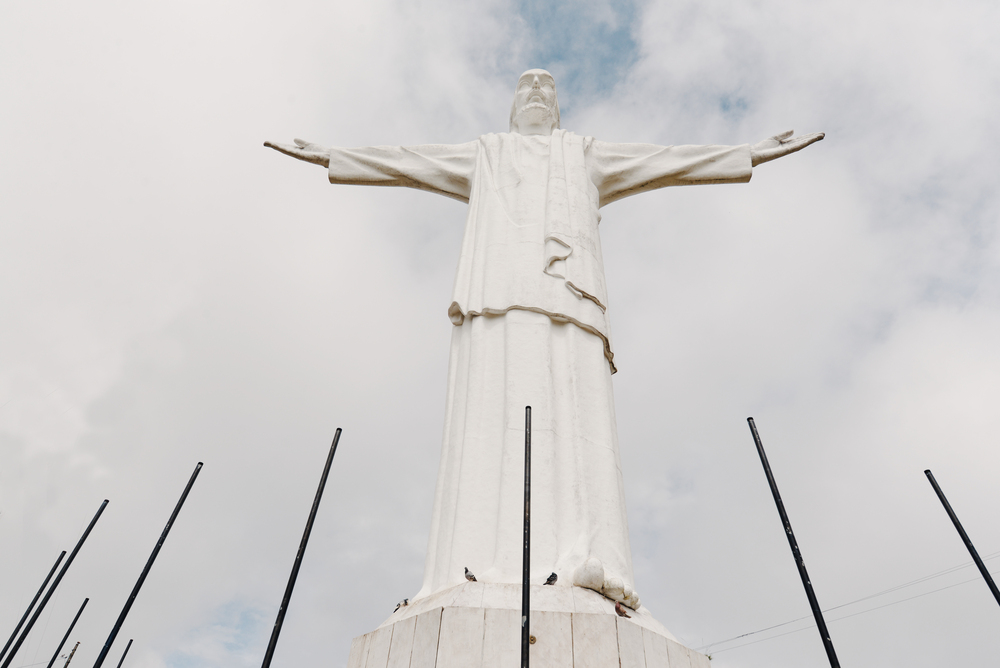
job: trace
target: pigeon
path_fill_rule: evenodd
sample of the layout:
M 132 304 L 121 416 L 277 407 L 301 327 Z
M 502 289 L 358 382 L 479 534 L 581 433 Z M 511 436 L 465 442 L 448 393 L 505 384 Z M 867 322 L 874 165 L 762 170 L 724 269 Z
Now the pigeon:
M 632 618 L 626 611 L 624 607 L 620 602 L 616 601 L 615 606 L 615 610 L 617 614 L 621 617 L 628 618 Z
M 553 571 L 544 583 L 544 585 L 554 585 L 556 582 L 558 578 L 557 574 Z
M 393 612 L 394 613 L 400 609 L 401 607 L 405 607 L 409 605 L 409 601 L 407 597 L 397 604 L 397 605 Z
M 465 568 L 465 577 L 468 581 L 473 582 L 477 582 L 477 580 L 474 574 L 466 567 Z

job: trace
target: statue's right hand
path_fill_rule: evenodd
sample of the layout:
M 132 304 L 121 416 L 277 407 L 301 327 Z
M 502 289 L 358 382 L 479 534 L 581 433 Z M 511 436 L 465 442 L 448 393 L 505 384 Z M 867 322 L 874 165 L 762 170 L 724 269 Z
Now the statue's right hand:
M 325 167 L 329 167 L 329 149 L 320 145 L 299 139 L 294 139 L 294 145 L 266 142 L 263 145 L 295 158 L 308 162 L 319 164 Z

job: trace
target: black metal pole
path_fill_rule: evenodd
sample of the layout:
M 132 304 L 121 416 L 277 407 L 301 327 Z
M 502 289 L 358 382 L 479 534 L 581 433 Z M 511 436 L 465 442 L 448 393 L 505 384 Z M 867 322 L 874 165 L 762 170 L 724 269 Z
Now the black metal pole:
M 68 668 L 68 667 L 78 648 L 80 643 L 78 640 L 69 654 L 65 663 L 64 664 L 63 668 Z
M 297 577 L 327 480 L 341 434 L 341 429 L 337 428 L 333 440 L 300 543 L 286 587 L 263 661 L 262 668 L 268 668 L 272 660 L 283 622 L 290 601 Z
M 967 534 L 933 475 L 929 469 L 924 472 L 963 541 L 993 595 L 1000 605 L 1000 591 L 991 576 Z
M 121 612 L 93 667 L 98 668 L 102 665 L 150 570 L 196 479 L 203 465 L 202 461 L 198 462 L 183 492 L 167 522 L 149 558 Z
M 22 633 L 6 658 L 1 668 L 8 668 L 14 657 L 28 634 L 70 566 L 101 515 L 109 502 L 106 498 L 62 567 L 32 616 Z
M 84 609 L 89 601 L 89 598 L 85 598 L 82 604 L 61 641 L 46 668 L 52 668 L 59 654 L 82 613 Z
M 530 598 L 530 488 L 531 464 L 531 406 L 525 406 L 525 452 L 524 475 L 524 513 L 523 526 L 522 601 L 521 654 L 521 668 L 528 668 L 529 662 L 530 630 L 529 632 Z
M 130 639 L 125 649 L 117 666 L 117 668 L 121 668 L 127 654 L 132 644 L 133 640 L 134 639 Z
M 44 580 L 38 591 L 34 597 L 3 648 L 0 652 L 0 660 L 4 656 L 16 637 L 35 604 L 38 600 L 55 571 L 66 554 L 64 549 L 60 554 L 55 563 Z
M 765 453 L 763 446 L 752 417 L 747 420 L 778 511 L 811 608 L 829 660 L 831 668 L 841 668 L 829 633 L 805 566 L 803 558 L 799 549 Z

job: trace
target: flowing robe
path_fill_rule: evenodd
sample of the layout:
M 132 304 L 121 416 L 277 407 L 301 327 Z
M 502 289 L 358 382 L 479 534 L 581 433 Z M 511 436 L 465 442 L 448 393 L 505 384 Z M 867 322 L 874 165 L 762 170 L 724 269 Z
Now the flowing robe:
M 330 183 L 414 187 L 468 202 L 469 209 L 449 317 L 453 324 L 444 437 L 422 590 L 413 598 L 421 598 L 462 581 L 466 566 L 485 582 L 519 583 L 521 578 L 524 406 L 533 406 L 532 467 L 532 577 L 542 578 L 555 571 L 560 585 L 583 584 L 621 600 L 633 600 L 633 577 L 611 379 L 615 370 L 598 227 L 601 207 L 626 196 L 666 186 L 750 181 L 750 146 L 672 146 L 608 143 L 556 129 L 551 136 L 489 134 L 467 144 L 330 149 Z M 579 568 L 590 560 L 602 573 L 597 582 L 579 582 Z

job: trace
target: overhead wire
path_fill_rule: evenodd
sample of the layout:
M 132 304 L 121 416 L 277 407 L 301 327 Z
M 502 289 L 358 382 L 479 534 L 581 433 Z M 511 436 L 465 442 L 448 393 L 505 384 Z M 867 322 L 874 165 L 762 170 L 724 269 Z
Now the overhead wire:
M 863 597 L 852 601 L 828 608 L 823 610 L 824 613 L 833 611 L 875 598 L 949 574 L 971 566 L 975 563 L 971 561 L 951 567 Z M 812 614 L 801 617 L 719 641 L 704 645 L 697 650 L 703 652 L 713 647 L 778 628 L 801 621 L 812 618 Z M 980 578 L 972 578 L 964 581 L 904 599 L 840 617 L 829 621 L 837 621 L 883 608 L 974 581 Z M 810 628 L 814 628 L 815 624 L 804 627 L 758 640 L 715 651 L 714 654 L 776 638 Z M 1000 550 L 983 557 L 984 561 L 1000 557 Z
M 830 620 L 830 622 L 834 622 L 849 618 L 908 601 L 951 588 L 979 580 L 981 578 L 973 578 L 911 597 L 847 615 Z M 762 642 L 817 627 L 814 623 L 807 626 L 746 643 L 714 651 L 712 654 L 716 654 Z

